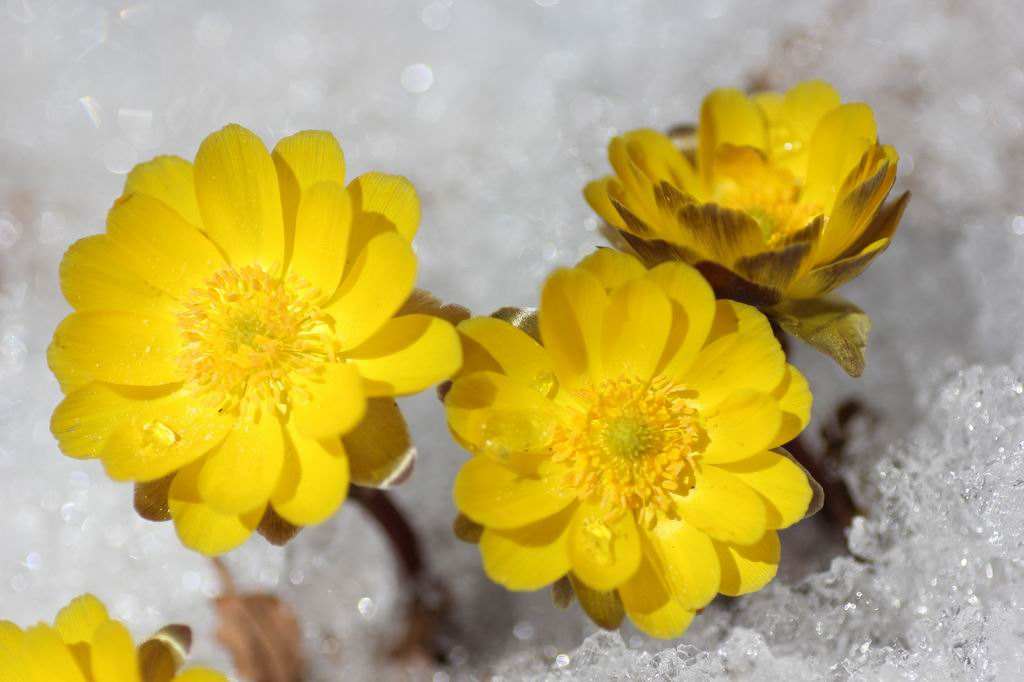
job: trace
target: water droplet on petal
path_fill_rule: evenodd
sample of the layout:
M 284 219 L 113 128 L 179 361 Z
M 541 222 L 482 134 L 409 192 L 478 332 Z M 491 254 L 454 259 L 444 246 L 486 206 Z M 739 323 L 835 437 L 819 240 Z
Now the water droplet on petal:
M 178 434 L 166 424 L 160 421 L 153 421 L 145 424 L 142 429 L 142 445 L 145 447 L 151 447 L 164 449 L 169 448 L 175 444 L 179 439 Z
M 598 564 L 608 567 L 614 560 L 614 553 L 613 549 L 614 533 L 608 525 L 599 519 L 593 518 L 588 518 L 583 522 L 582 535 L 591 555 Z
M 550 397 L 557 384 L 557 378 L 553 371 L 541 371 L 535 376 L 531 386 L 537 391 L 546 397 Z
M 531 451 L 545 446 L 553 436 L 554 422 L 550 416 L 537 410 L 494 410 L 486 415 L 482 428 L 484 454 L 504 461 L 513 453 Z

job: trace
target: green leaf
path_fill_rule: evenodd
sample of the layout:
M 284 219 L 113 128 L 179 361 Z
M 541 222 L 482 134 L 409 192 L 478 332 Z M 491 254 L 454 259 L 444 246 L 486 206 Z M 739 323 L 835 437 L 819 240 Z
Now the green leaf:
M 865 365 L 865 352 L 871 325 L 870 317 L 855 305 L 837 295 L 812 299 L 787 300 L 765 311 L 785 331 L 833 358 L 851 377 L 859 377 L 863 372 Z

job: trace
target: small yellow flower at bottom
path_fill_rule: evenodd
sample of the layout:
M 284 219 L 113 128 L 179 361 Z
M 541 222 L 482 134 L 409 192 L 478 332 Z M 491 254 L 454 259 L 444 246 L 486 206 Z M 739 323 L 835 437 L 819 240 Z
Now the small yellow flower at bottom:
M 43 623 L 23 629 L 8 621 L 0 621 L 0 680 L 10 682 L 227 682 L 228 678 L 222 674 L 205 668 L 196 668 L 180 671 L 189 645 L 188 630 L 182 626 L 169 626 L 137 648 L 128 630 L 123 624 L 110 618 L 103 604 L 91 594 L 85 594 L 71 601 L 57 616 L 53 626 Z
M 108 216 L 106 233 L 84 238 L 70 247 L 60 266 L 61 288 L 74 310 L 56 329 L 47 357 L 66 397 L 53 414 L 50 426 L 66 456 L 100 459 L 111 478 L 142 484 L 146 518 L 172 518 L 182 543 L 208 555 L 222 554 L 244 542 L 257 528 L 274 539 L 329 518 L 345 500 L 349 483 L 372 486 L 390 483 L 407 470 L 413 451 L 394 397 L 414 393 L 449 377 L 461 364 L 460 345 L 452 324 L 413 305 L 417 262 L 411 243 L 421 212 L 414 188 L 405 178 L 369 172 L 345 184 L 343 151 L 330 132 L 306 131 L 281 140 L 271 154 L 252 132 L 233 124 L 205 138 L 193 162 L 163 156 L 135 167 Z
M 648 270 L 632 256 L 606 249 L 550 276 L 542 292 L 537 337 L 496 318 L 474 318 L 460 324 L 465 363 L 445 398 L 448 423 L 455 438 L 474 454 L 455 478 L 454 501 L 462 514 L 482 528 L 477 540 L 488 577 L 512 590 L 535 590 L 568 576 L 584 609 L 601 626 L 616 627 L 625 614 L 647 634 L 665 638 L 681 635 L 695 614 L 719 593 L 735 596 L 760 589 L 774 577 L 781 552 L 777 531 L 803 518 L 814 495 L 806 473 L 778 448 L 796 436 L 808 422 L 812 397 L 803 376 L 787 362 L 766 318 L 752 306 L 716 299 L 702 275 L 688 265 L 672 261 Z

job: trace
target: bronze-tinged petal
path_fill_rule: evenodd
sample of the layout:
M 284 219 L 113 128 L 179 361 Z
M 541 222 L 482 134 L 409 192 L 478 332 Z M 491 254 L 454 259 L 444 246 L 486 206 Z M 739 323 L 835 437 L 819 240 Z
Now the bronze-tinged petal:
M 853 304 L 837 295 L 812 299 L 787 300 L 765 312 L 785 331 L 833 358 L 850 376 L 857 377 L 863 373 L 865 362 L 865 353 L 871 322 L 867 315 Z
M 837 194 L 838 197 L 842 197 L 877 174 L 882 164 L 889 164 L 893 166 L 895 171 L 896 159 L 889 157 L 884 146 L 880 144 L 875 144 L 867 149 L 862 155 L 856 166 L 852 169 L 843 182 Z
M 621 202 L 616 199 L 612 199 L 612 204 L 620 215 L 625 225 L 625 230 L 646 239 L 654 239 L 659 235 L 645 222 L 636 215 Z
M 501 320 L 522 331 L 539 343 L 541 343 L 537 313 L 537 308 L 521 307 L 503 307 L 492 313 L 491 317 Z
M 591 589 L 570 573 L 569 577 L 574 592 L 584 612 L 599 626 L 608 630 L 613 630 L 619 627 L 625 615 L 624 607 L 617 591 L 603 592 Z
M 771 306 L 776 304 L 783 298 L 780 290 L 754 283 L 729 269 L 717 263 L 709 261 L 704 261 L 696 264 L 697 268 L 709 283 L 719 298 L 726 298 L 757 307 Z
M 817 215 L 808 224 L 798 230 L 785 235 L 778 239 L 775 246 L 787 246 L 791 244 L 806 242 L 813 245 L 817 243 L 820 238 L 825 225 L 825 219 L 824 215 Z
M 683 123 L 671 127 L 666 133 L 675 146 L 692 164 L 696 165 L 696 157 L 698 142 L 698 130 L 696 125 L 691 123 Z
M 867 228 L 893 185 L 896 174 L 896 166 L 887 162 L 883 162 L 876 174 L 857 186 L 845 195 L 841 195 L 822 234 L 816 258 L 818 262 L 826 263 L 840 256 Z
M 857 276 L 869 265 L 874 258 L 887 248 L 890 242 L 889 238 L 883 238 L 869 245 L 860 253 L 813 269 L 798 279 L 786 293 L 788 297 L 800 299 L 817 297 L 828 293 Z
M 479 544 L 480 538 L 484 527 L 473 521 L 468 517 L 460 513 L 456 517 L 452 525 L 453 533 L 460 541 L 472 544 Z
M 168 503 L 168 493 L 175 474 L 173 473 L 150 482 L 136 483 L 134 491 L 134 507 L 139 516 L 146 520 L 159 522 L 171 520 Z
M 773 251 L 768 251 L 739 259 L 735 267 L 737 273 L 749 280 L 763 286 L 778 290 L 785 290 L 802 270 L 804 264 L 811 253 L 813 243 L 804 241 L 794 243 Z
M 680 261 L 692 264 L 696 263 L 701 259 L 694 251 L 684 246 L 657 239 L 644 239 L 624 231 L 620 233 L 632 250 L 649 269 L 662 263 L 672 261 Z
M 743 212 L 722 207 L 716 204 L 689 204 L 682 207 L 677 214 L 677 220 L 682 232 L 691 240 L 696 250 L 707 259 L 730 267 L 739 258 L 764 251 L 767 247 L 762 230 L 756 221 L 750 216 Z
M 363 419 L 354 430 L 343 436 L 342 440 L 349 459 L 350 480 L 353 484 L 374 488 L 388 488 L 403 482 L 411 472 L 416 453 L 405 421 L 395 401 L 390 398 L 372 398 L 367 401 L 367 410 Z
M 905 209 L 910 199 L 910 192 L 906 191 L 894 201 L 888 203 L 876 214 L 869 225 L 851 246 L 842 254 L 842 258 L 853 256 L 861 252 L 871 244 L 881 239 L 891 238 L 896 231 L 898 227 Z
M 571 582 L 567 576 L 563 576 L 552 584 L 552 600 L 556 607 L 563 609 L 567 609 L 572 603 L 575 596 Z
M 667 182 L 663 181 L 654 188 L 655 201 L 660 210 L 668 216 L 675 216 L 682 207 L 697 202 L 694 198 Z
M 773 451 L 787 458 L 803 471 L 812 490 L 812 498 L 805 513 L 804 519 L 815 515 L 823 508 L 825 496 L 823 488 L 817 481 L 795 457 L 783 448 L 777 448 Z
M 294 538 L 303 528 L 292 524 L 281 517 L 274 510 L 269 504 L 256 530 L 262 536 L 273 545 L 278 546 L 284 546 Z
M 414 314 L 426 314 L 441 318 L 455 325 L 469 318 L 471 314 L 469 310 L 461 305 L 443 302 L 428 291 L 416 288 L 407 300 L 394 316 Z
M 164 627 L 141 645 L 138 652 L 139 668 L 142 682 L 170 682 L 184 663 L 190 649 L 192 641 L 191 629 L 186 626 L 175 624 Z

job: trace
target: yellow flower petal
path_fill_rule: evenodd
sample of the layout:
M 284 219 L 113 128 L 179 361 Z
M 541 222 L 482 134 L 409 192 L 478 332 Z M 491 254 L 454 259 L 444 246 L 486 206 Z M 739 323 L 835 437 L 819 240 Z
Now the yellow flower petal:
M 557 415 L 555 405 L 537 391 L 504 375 L 493 372 L 479 372 L 458 378 L 444 398 L 449 427 L 462 441 L 488 456 L 504 461 L 514 454 L 543 449 L 548 445 L 554 433 Z
M 590 376 L 600 376 L 600 338 L 607 301 L 607 296 L 599 280 L 588 272 L 578 269 L 563 269 L 556 272 L 548 278 L 543 289 L 539 314 L 539 325 L 544 345 L 550 356 L 560 384 L 571 390 L 588 381 Z
M 457 327 L 462 343 L 464 359 L 461 373 L 466 374 L 480 370 L 499 371 L 528 386 L 532 386 L 545 395 L 554 387 L 555 381 L 554 371 L 549 356 L 539 343 L 523 331 L 502 320 L 489 317 L 477 317 L 461 322 Z
M 646 268 L 633 256 L 610 248 L 599 248 L 591 254 L 580 261 L 576 267 L 584 269 L 596 276 L 608 293 L 615 290 L 628 282 L 645 276 L 647 272 Z
M 90 594 L 84 594 L 74 599 L 57 614 L 54 625 L 64 642 L 70 644 L 82 642 L 90 642 L 98 627 L 109 620 L 108 612 L 102 603 L 94 596 Z
M 738 596 L 760 590 L 773 579 L 777 571 L 781 550 L 778 535 L 775 531 L 768 531 L 756 544 L 745 546 L 738 546 L 716 542 L 715 546 L 722 568 L 721 593 L 730 596 Z
M 24 634 L 18 626 L 8 621 L 0 620 L 0 680 L 7 682 L 34 682 L 31 672 L 30 663 L 25 654 L 23 642 Z
M 613 178 L 604 178 L 597 181 L 592 181 L 585 186 L 584 197 L 593 210 L 610 225 L 623 230 L 626 226 L 622 218 L 612 203 L 610 196 L 610 185 L 618 182 Z
M 185 298 L 193 288 L 201 288 L 211 275 L 227 266 L 225 262 L 215 246 L 197 228 L 186 222 L 176 213 L 157 200 L 144 195 L 133 195 L 119 201 L 108 214 L 107 227 L 109 239 L 122 248 L 129 266 L 134 273 L 159 289 L 178 299 Z
M 407 241 L 411 242 L 418 228 L 420 217 L 420 204 L 414 186 L 404 177 L 376 172 L 372 172 L 357 177 L 349 186 L 348 190 L 351 195 L 358 229 L 378 229 L 383 224 L 396 230 Z
M 815 255 L 818 263 L 827 263 L 850 253 L 848 249 L 868 228 L 891 189 L 896 177 L 896 165 L 883 160 L 866 179 L 847 190 L 846 186 L 863 166 L 872 166 L 874 157 L 882 156 L 881 146 L 877 145 L 867 150 L 859 165 L 850 173 L 839 193 L 835 206 L 822 234 Z
M 706 340 L 716 313 L 715 295 L 702 275 L 695 269 L 683 263 L 668 262 L 651 269 L 646 277 L 662 289 L 672 304 L 672 325 L 664 354 L 657 373 L 672 377 L 681 377 L 689 370 Z
M 240 515 L 220 512 L 204 502 L 198 488 L 198 479 L 202 464 L 198 462 L 179 471 L 171 485 L 168 497 L 168 506 L 179 538 L 184 545 L 207 556 L 216 556 L 227 552 L 243 544 L 251 535 L 258 525 L 265 509 L 265 505 Z
M 219 445 L 210 451 L 203 462 L 196 484 L 202 501 L 218 511 L 227 514 L 239 514 L 266 505 L 280 478 L 284 459 L 284 441 L 281 424 L 276 414 L 265 411 L 257 422 L 250 418 L 242 417 L 236 421 L 234 427 Z
M 567 507 L 576 498 L 562 490 L 560 486 L 537 475 L 528 476 L 501 465 L 486 457 L 476 456 L 464 463 L 455 480 L 453 494 L 455 504 L 459 510 L 476 522 L 487 527 L 503 529 L 520 527 L 553 515 Z
M 166 387 L 140 387 L 122 386 L 93 382 L 69 394 L 56 408 L 51 418 L 51 430 L 64 454 L 75 458 L 93 458 L 99 456 L 110 435 L 119 424 L 128 417 L 143 412 L 151 413 L 159 409 L 160 401 L 177 389 Z
M 239 266 L 258 264 L 268 269 L 282 266 L 284 255 L 284 235 L 281 200 L 275 167 L 268 152 L 258 137 L 240 126 L 232 124 L 208 136 L 200 146 L 195 161 L 196 192 L 205 230 L 227 255 L 232 264 Z
M 174 317 L 109 311 L 76 312 L 63 320 L 56 330 L 48 352 L 49 366 L 59 380 L 83 383 L 89 379 L 139 386 L 152 386 L 175 382 L 183 379 L 183 371 L 178 359 L 181 351 L 181 337 Z
M 639 129 L 626 133 L 623 137 L 627 144 L 627 149 L 632 160 L 651 180 L 662 179 L 669 182 L 678 189 L 691 194 L 697 194 L 700 190 L 695 170 L 689 161 L 666 135 L 652 129 Z
M 351 482 L 364 487 L 386 488 L 401 481 L 410 471 L 416 454 L 406 423 L 396 402 L 389 398 L 374 398 L 366 401 L 366 414 L 357 426 L 343 436 L 343 445 L 348 454 Z
M 434 316 L 416 314 L 390 319 L 375 335 L 347 354 L 349 361 L 357 367 L 365 382 L 367 396 L 399 396 L 415 393 L 452 376 L 461 365 L 461 348 L 458 336 L 451 324 Z
M 95 682 L 140 682 L 138 655 L 130 633 L 124 625 L 116 621 L 109 621 L 97 628 L 91 647 L 91 666 L 92 676 Z
M 676 638 L 683 634 L 696 614 L 694 610 L 685 608 L 678 600 L 673 597 L 661 580 L 649 557 L 645 554 L 639 568 L 631 580 L 620 587 L 618 591 L 627 615 L 636 627 L 650 636 L 666 639 Z
M 366 404 L 361 377 L 356 367 L 348 363 L 330 363 L 323 366 L 322 375 L 294 380 L 308 396 L 296 400 L 291 407 L 291 423 L 302 433 L 312 438 L 326 438 L 349 432 L 362 419 L 366 409 Z
M 320 182 L 331 182 L 344 186 L 345 161 L 342 150 L 336 138 L 328 131 L 306 130 L 279 140 L 272 153 L 272 157 L 277 174 L 286 231 L 294 239 L 295 218 L 302 195 L 307 189 Z
M 491 528 L 485 528 L 480 538 L 479 545 L 485 571 L 489 578 L 511 590 L 523 591 L 539 589 L 553 582 L 566 574 L 570 565 L 567 543 L 572 512 L 571 508 L 520 528 L 502 530 Z
M 724 144 L 753 147 L 757 149 L 764 149 L 766 145 L 766 132 L 764 116 L 753 101 L 742 92 L 735 89 L 718 89 L 709 94 L 702 103 L 698 133 L 698 165 L 705 188 L 710 188 L 713 162 L 717 149 Z
M 672 321 L 672 308 L 667 298 L 659 286 L 644 277 L 626 283 L 612 293 L 604 318 L 601 343 L 602 359 L 601 369 L 605 378 L 628 376 L 645 380 L 652 377 L 664 352 Z
M 785 356 L 766 317 L 754 308 L 731 301 L 719 301 L 709 343 L 701 350 L 691 369 L 683 378 L 684 383 L 699 391 L 699 399 L 706 409 L 718 404 L 738 388 L 745 388 L 770 394 L 782 381 L 785 373 Z
M 133 272 L 129 256 L 124 249 L 114 244 L 107 235 L 94 235 L 75 242 L 64 255 L 60 265 L 60 283 L 62 292 L 71 306 L 77 311 L 110 310 L 143 313 L 167 313 L 177 306 L 174 300 Z
M 687 494 L 675 497 L 678 511 L 686 522 L 717 540 L 746 545 L 755 543 L 762 537 L 767 527 L 767 512 L 761 496 L 735 476 L 715 466 L 705 465 L 695 472 L 696 484 Z
M 208 405 L 194 395 L 182 390 L 162 400 L 151 410 L 141 410 L 128 416 L 113 430 L 101 452 L 101 457 L 108 475 L 117 480 L 151 481 L 168 474 L 194 461 L 220 443 L 228 433 L 234 422 L 234 417 L 222 414 L 214 406 Z
M 776 399 L 770 395 L 746 389 L 740 389 L 711 409 L 704 413 L 704 427 L 710 441 L 704 451 L 702 457 L 704 461 L 713 464 L 729 463 L 747 458 L 770 447 L 782 424 L 782 412 Z
M 303 435 L 292 427 L 287 432 L 289 445 L 280 482 L 272 498 L 272 503 L 276 512 L 287 521 L 298 526 L 314 525 L 327 519 L 337 511 L 347 496 L 349 481 L 348 459 L 340 440 L 336 438 L 316 440 Z
M 645 533 L 649 543 L 649 550 L 658 558 L 654 563 L 671 594 L 687 609 L 700 609 L 709 604 L 718 592 L 721 576 L 720 564 L 711 539 L 704 533 L 685 522 L 661 517 L 654 529 Z
M 319 290 L 323 299 L 330 299 L 338 287 L 346 260 L 352 217 L 352 208 L 349 197 L 342 185 L 332 182 L 321 182 L 304 191 L 297 212 L 292 253 L 289 271 L 297 274 Z
M 789 169 L 797 177 L 806 177 L 809 143 L 816 127 L 824 115 L 839 106 L 841 102 L 839 94 L 829 84 L 819 80 L 802 82 L 792 88 L 780 99 L 778 116 L 781 124 L 781 131 L 773 127 L 772 151 L 778 156 L 777 162 Z M 788 143 L 790 151 L 783 146 Z M 779 133 L 778 139 L 774 133 Z
M 806 183 L 802 198 L 804 202 L 822 206 L 827 213 L 831 210 L 839 188 L 850 171 L 856 166 L 864 152 L 876 142 L 877 132 L 873 114 L 867 105 L 859 103 L 842 105 L 832 110 L 821 119 L 810 141 Z
M 763 496 L 767 513 L 767 527 L 774 529 L 787 527 L 802 519 L 806 513 L 812 498 L 813 492 L 804 471 L 787 457 L 767 450 L 745 460 L 724 465 L 720 467 Z
M 324 310 L 336 320 L 335 333 L 343 348 L 348 349 L 357 346 L 376 332 L 393 316 L 413 291 L 417 268 L 416 258 L 409 243 L 395 232 L 384 232 L 372 238 L 361 252 L 353 265 L 346 273 L 332 303 Z
M 123 196 L 128 196 L 134 194 L 145 195 L 158 200 L 173 210 L 187 222 L 196 227 L 201 227 L 202 223 L 196 198 L 194 173 L 192 164 L 184 159 L 173 156 L 159 156 L 149 161 L 136 165 L 127 176 Z
M 35 682 L 87 682 L 74 657 L 56 630 L 45 624 L 41 624 L 25 629 L 23 637 L 23 649 L 31 667 L 31 673 Z
M 642 552 L 639 532 L 632 514 L 624 513 L 616 520 L 607 519 L 607 511 L 595 505 L 584 503 L 575 511 L 569 532 L 568 545 L 569 557 L 574 575 L 594 590 L 607 591 L 621 586 L 635 574 L 640 564 Z
M 786 374 L 782 382 L 771 394 L 778 400 L 782 413 L 782 423 L 779 431 L 771 443 L 771 448 L 782 446 L 797 437 L 809 423 L 812 403 L 812 395 L 806 379 L 794 366 L 786 364 Z

